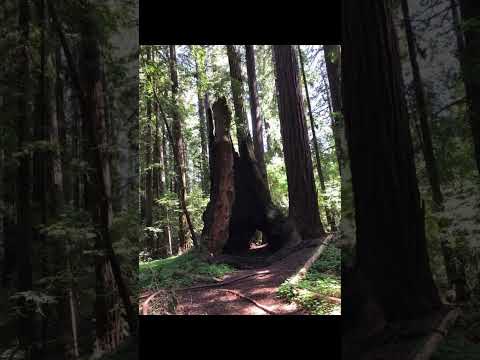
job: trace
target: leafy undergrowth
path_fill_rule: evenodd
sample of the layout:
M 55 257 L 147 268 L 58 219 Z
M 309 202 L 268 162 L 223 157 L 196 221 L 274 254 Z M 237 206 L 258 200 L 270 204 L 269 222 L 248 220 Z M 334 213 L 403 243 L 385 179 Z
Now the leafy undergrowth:
M 202 282 L 206 282 L 222 276 L 235 270 L 230 266 L 223 264 L 210 264 L 202 260 L 198 252 L 194 251 L 189 252 L 178 256 L 147 262 L 140 262 L 139 269 L 139 284 L 141 289 L 145 290 L 172 289 L 189 286 L 195 283 Z
M 480 312 L 464 312 L 464 316 L 460 318 L 452 329 L 450 329 L 446 339 L 442 342 L 437 350 L 431 358 L 433 360 L 455 360 L 459 359 L 466 360 L 475 360 L 480 359 Z
M 451 288 L 448 284 L 441 245 L 442 240 L 456 255 L 462 255 L 465 261 L 465 269 L 467 284 L 471 290 L 477 286 L 477 275 L 480 270 L 480 236 L 480 201 L 479 182 L 466 176 L 452 183 L 444 184 L 444 200 L 445 210 L 437 213 L 432 213 L 430 201 L 427 201 L 426 222 L 426 228 L 431 266 L 435 281 L 441 292 L 445 293 Z
M 341 298 L 341 281 L 340 277 L 341 259 L 341 251 L 337 248 L 329 245 L 309 270 L 304 278 L 295 284 L 291 284 L 288 279 L 279 287 L 278 296 L 290 302 L 295 302 L 310 313 L 314 315 L 340 315 L 341 311 L 341 305 L 331 301 L 328 297 Z

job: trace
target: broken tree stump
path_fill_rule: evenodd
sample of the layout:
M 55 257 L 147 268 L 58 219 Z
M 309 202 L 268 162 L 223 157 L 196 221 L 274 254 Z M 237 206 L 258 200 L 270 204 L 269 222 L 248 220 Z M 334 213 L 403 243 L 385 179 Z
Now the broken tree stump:
M 215 136 L 209 135 L 209 139 L 213 140 L 212 151 L 211 198 L 203 215 L 204 225 L 202 236 L 202 243 L 212 257 L 221 254 L 241 254 L 248 250 L 256 229 L 261 231 L 270 249 L 275 252 L 286 246 L 291 247 L 299 244 L 301 240 L 293 221 L 286 216 L 272 201 L 268 187 L 264 181 L 254 154 L 252 142 L 247 133 L 239 139 L 238 154 L 234 149 L 229 132 L 231 120 L 231 113 L 224 96 L 215 102 L 211 111 L 207 111 L 207 117 L 214 117 L 207 120 L 215 125 Z

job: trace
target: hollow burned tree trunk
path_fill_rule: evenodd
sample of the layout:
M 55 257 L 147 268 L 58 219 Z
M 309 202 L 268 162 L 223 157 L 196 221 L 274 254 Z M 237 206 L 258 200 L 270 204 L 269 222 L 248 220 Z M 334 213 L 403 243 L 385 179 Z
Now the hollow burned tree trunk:
M 203 216 L 205 226 L 202 235 L 202 244 L 207 248 L 210 255 L 218 255 L 222 253 L 235 254 L 248 250 L 252 238 L 256 230 L 262 231 L 271 249 L 278 250 L 283 247 L 288 248 L 299 243 L 301 239 L 292 221 L 286 218 L 278 208 L 272 203 L 269 191 L 264 181 L 254 155 L 252 145 L 243 136 L 239 140 L 239 154 L 234 150 L 229 133 L 229 128 L 231 120 L 231 113 L 224 98 L 220 98 L 213 106 L 213 115 L 215 126 L 215 134 L 212 155 L 211 198 Z M 212 117 L 212 111 L 207 111 L 208 116 Z

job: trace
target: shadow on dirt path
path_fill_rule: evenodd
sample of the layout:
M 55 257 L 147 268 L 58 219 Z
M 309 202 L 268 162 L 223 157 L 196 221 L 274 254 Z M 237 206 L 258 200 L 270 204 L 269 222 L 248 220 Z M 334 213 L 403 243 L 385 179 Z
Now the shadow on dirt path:
M 175 314 L 180 315 L 308 315 L 306 311 L 301 309 L 294 303 L 288 303 L 277 297 L 277 290 L 282 283 L 297 272 L 299 268 L 305 264 L 319 246 L 325 241 L 326 237 L 313 242 L 318 246 L 309 246 L 298 250 L 269 266 L 246 270 L 239 270 L 225 276 L 220 284 L 199 285 L 176 293 L 176 307 Z M 151 299 L 151 309 L 155 308 L 155 299 Z M 334 246 L 332 242 L 326 246 Z M 152 311 L 153 316 L 156 311 Z

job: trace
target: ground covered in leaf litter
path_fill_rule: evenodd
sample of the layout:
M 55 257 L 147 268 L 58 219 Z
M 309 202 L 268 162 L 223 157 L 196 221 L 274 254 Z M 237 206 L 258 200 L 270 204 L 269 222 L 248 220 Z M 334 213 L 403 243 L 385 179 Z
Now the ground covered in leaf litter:
M 205 266 L 202 273 L 215 272 L 225 272 L 224 276 L 212 276 L 210 281 L 198 281 L 198 269 L 191 269 L 190 274 L 196 273 L 192 279 L 182 279 L 176 283 L 172 282 L 175 272 L 168 268 L 163 267 L 163 271 L 166 281 L 160 281 L 149 290 L 145 290 L 140 297 L 139 310 L 142 314 L 142 305 L 151 294 L 160 291 L 148 304 L 148 314 L 159 315 L 171 314 L 184 315 L 303 315 L 317 314 L 332 315 L 340 314 L 340 303 L 332 304 L 325 300 L 326 296 L 333 296 L 340 297 L 340 278 L 337 279 L 337 287 L 328 286 L 328 281 L 333 275 L 331 269 L 326 269 L 332 261 L 332 257 L 327 250 L 335 245 L 328 245 L 326 251 L 327 262 L 322 262 L 322 254 L 304 280 L 294 286 L 289 286 L 287 281 L 308 260 L 318 246 L 304 248 L 296 251 L 285 258 L 271 265 L 247 270 L 234 270 L 225 265 Z M 142 276 L 148 269 L 146 264 L 141 264 L 140 269 L 141 286 L 145 289 L 153 281 Z M 191 284 L 187 287 L 192 289 L 178 292 L 179 284 Z M 189 263 L 199 261 L 191 256 Z M 325 272 L 325 276 L 318 276 L 318 271 Z M 320 245 L 323 239 L 319 239 L 317 245 Z M 339 269 L 340 263 L 339 255 L 337 264 Z

